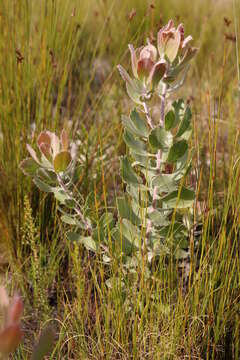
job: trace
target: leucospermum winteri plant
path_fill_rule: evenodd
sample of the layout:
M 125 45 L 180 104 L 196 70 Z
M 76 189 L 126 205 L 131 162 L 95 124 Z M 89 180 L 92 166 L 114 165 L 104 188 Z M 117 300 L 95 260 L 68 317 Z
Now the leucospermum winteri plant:
M 68 149 L 69 145 L 67 133 L 63 129 L 60 140 L 55 133 L 48 131 L 41 132 L 37 139 L 37 143 L 40 153 L 40 159 L 37 155 L 33 148 L 27 143 L 27 149 L 31 157 L 23 160 L 20 166 L 23 172 L 27 175 L 33 176 L 35 182 L 40 185 L 41 183 L 44 187 L 43 182 L 47 177 L 49 181 L 50 180 L 56 180 L 56 175 L 67 171 L 70 166 L 72 161 L 72 157 L 70 152 Z
M 86 203 L 86 199 L 83 198 L 78 185 L 77 186 L 78 179 L 76 179 L 76 163 L 80 161 L 77 157 L 74 151 L 69 150 L 70 145 L 66 131 L 64 129 L 61 133 L 60 139 L 55 133 L 48 131 L 41 132 L 37 139 L 37 145 L 40 155 L 27 143 L 27 149 L 31 157 L 24 159 L 20 164 L 20 168 L 25 175 L 32 177 L 33 181 L 42 192 L 53 193 L 59 205 L 58 208 L 62 214 L 61 220 L 70 226 L 72 230 L 67 232 L 68 240 L 83 244 L 87 249 L 95 252 L 100 249 L 100 242 L 107 238 L 107 232 L 109 228 L 109 224 L 113 222 L 113 217 L 110 213 L 109 215 L 103 214 L 98 224 L 87 217 L 88 209 Z
M 189 148 L 188 141 L 191 135 L 191 109 L 181 98 L 170 104 L 166 103 L 168 96 L 182 85 L 188 69 L 190 61 L 198 50 L 191 46 L 192 36 L 184 37 L 184 29 L 181 23 L 176 29 L 171 19 L 168 24 L 158 32 L 157 41 L 157 47 L 147 41 L 147 45 L 136 50 L 130 45 L 133 79 L 122 66 L 118 65 L 119 72 L 126 84 L 128 94 L 138 107 L 132 110 L 129 117 L 122 115 L 122 121 L 124 128 L 124 140 L 130 153 L 121 159 L 122 176 L 126 186 L 126 195 L 117 200 L 120 219 L 118 228 L 115 229 L 115 238 L 121 239 L 123 247 L 129 255 L 135 250 L 135 254 L 145 252 L 149 261 L 163 253 L 168 253 L 170 248 L 174 250 L 175 258 L 183 257 L 188 254 L 181 249 L 187 248 L 187 241 L 189 237 L 189 211 L 193 206 L 195 194 L 193 189 L 186 187 L 186 178 L 191 166 L 191 154 Z M 160 114 L 158 119 L 153 119 L 151 113 L 151 101 L 154 97 L 159 99 Z
M 60 139 L 55 133 L 48 131 L 44 131 L 40 133 L 37 140 L 37 144 L 40 154 L 38 156 L 35 150 L 27 143 L 27 149 L 31 157 L 24 159 L 20 164 L 20 168 L 26 176 L 32 176 L 34 182 L 40 190 L 44 192 L 53 193 L 55 197 L 61 205 L 64 205 L 65 209 L 59 208 L 63 214 L 62 219 L 65 222 L 69 224 L 78 226 L 87 231 L 91 231 L 91 225 L 89 220 L 84 216 L 81 201 L 81 196 L 78 191 L 73 192 L 73 183 L 72 178 L 74 174 L 75 162 L 74 157 L 69 148 L 70 146 L 68 136 L 64 129 L 61 133 Z M 71 212 L 71 217 L 69 217 L 68 212 Z

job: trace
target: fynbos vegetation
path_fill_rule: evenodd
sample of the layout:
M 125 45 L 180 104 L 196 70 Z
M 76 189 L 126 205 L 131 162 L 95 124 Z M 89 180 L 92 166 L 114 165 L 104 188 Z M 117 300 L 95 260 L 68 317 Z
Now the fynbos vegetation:
M 0 7 L 0 105 L 2 117 L 0 127 L 0 358 L 41 360 L 46 359 L 150 359 L 238 359 L 240 354 L 239 289 L 240 280 L 239 257 L 240 162 L 239 123 L 239 5 L 237 0 L 232 3 L 196 0 L 189 7 L 184 0 L 173 0 L 149 3 L 144 1 L 46 0 L 42 2 L 1 2 Z

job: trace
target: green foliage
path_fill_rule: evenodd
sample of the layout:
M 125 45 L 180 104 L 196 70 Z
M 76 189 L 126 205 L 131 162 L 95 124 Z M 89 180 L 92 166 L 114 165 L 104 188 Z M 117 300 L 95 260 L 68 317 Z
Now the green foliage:
M 184 101 L 180 99 L 174 102 L 165 116 L 166 97 L 181 85 L 188 68 L 188 62 L 197 51 L 189 45 L 191 37 L 186 38 L 186 49 L 184 43 L 184 32 L 182 24 L 176 30 L 172 20 L 158 32 L 158 51 L 160 56 L 159 61 L 156 48 L 151 43 L 141 49 L 139 60 L 132 45 L 128 45 L 131 53 L 132 69 L 135 80 L 131 79 L 127 72 L 119 65 L 120 74 L 126 83 L 128 93 L 131 99 L 143 108 L 146 118 L 145 122 L 135 108 L 128 117 L 122 116 L 122 122 L 125 129 L 123 137 L 125 143 L 129 150 L 131 157 L 124 156 L 121 160 L 122 177 L 127 186 L 127 193 L 124 198 L 118 199 L 118 213 L 121 220 L 115 233 L 115 241 L 121 241 L 121 249 L 127 256 L 136 257 L 143 246 L 146 260 L 151 264 L 152 260 L 166 253 L 166 248 L 174 252 L 176 260 L 185 259 L 188 253 L 179 248 L 179 242 L 175 241 L 180 238 L 184 248 L 191 235 L 183 223 L 183 209 L 185 220 L 187 215 L 190 220 L 195 198 L 194 191 L 185 187 L 186 176 L 191 166 L 188 141 L 191 131 L 191 119 L 192 115 L 189 106 L 185 106 Z M 155 93 L 160 97 L 160 114 L 161 120 L 159 125 L 154 124 L 148 104 Z M 152 86 L 149 76 L 150 71 L 154 72 L 156 68 L 155 61 L 163 65 L 161 74 Z M 139 83 L 142 88 L 141 92 L 134 86 L 134 81 Z M 165 251 L 158 251 L 165 246 Z M 178 126 L 177 132 L 173 129 Z M 182 71 L 182 76 L 178 77 Z
M 18 359 L 28 359 L 32 351 L 32 340 L 44 325 L 52 319 L 60 336 L 48 358 L 118 358 L 180 359 L 184 357 L 203 358 L 239 358 L 239 236 L 238 225 L 239 203 L 238 163 L 239 143 L 235 137 L 238 126 L 238 96 L 236 77 L 236 44 L 226 37 L 238 35 L 234 29 L 233 8 L 229 1 L 216 2 L 204 0 L 192 2 L 190 11 L 183 0 L 150 3 L 138 0 L 124 1 L 67 0 L 47 1 L 1 2 L 1 65 L 0 69 L 1 89 L 0 178 L 1 182 L 0 209 L 0 241 L 5 243 L 11 252 L 10 266 L 2 267 L 1 279 L 9 284 L 9 275 L 13 280 L 12 288 L 18 288 L 26 299 L 24 315 L 24 343 L 12 357 Z M 142 188 L 126 185 L 126 194 L 122 194 L 117 155 L 124 153 L 126 146 L 122 145 L 120 114 L 128 111 L 129 102 L 124 95 L 117 72 L 113 70 L 118 62 L 129 68 L 129 58 L 123 55 L 130 40 L 137 48 L 147 36 L 152 40 L 159 23 L 178 16 L 187 25 L 186 33 L 191 31 L 200 50 L 180 96 L 189 98 L 194 110 L 194 126 L 174 141 L 187 140 L 190 151 L 174 165 L 167 165 L 166 173 L 160 175 L 155 173 L 157 148 L 150 146 L 146 151 L 154 156 L 144 156 L 128 152 L 129 159 L 134 171 L 142 180 Z M 55 211 L 55 202 L 52 196 L 41 195 L 36 187 L 20 173 L 17 166 L 25 154 L 25 142 L 31 144 L 42 129 L 58 130 L 71 126 L 72 137 L 81 141 L 70 178 L 60 175 L 68 189 L 68 196 L 61 191 L 56 174 L 40 167 L 38 178 L 54 189 L 59 212 Z M 194 213 L 199 211 L 200 217 L 194 219 L 204 224 L 197 230 L 199 238 L 192 237 L 190 250 L 183 252 L 189 245 L 188 237 L 177 238 L 173 247 L 163 243 L 179 227 L 172 224 L 173 209 L 165 209 L 158 198 L 158 210 L 151 211 L 152 200 L 146 188 L 145 177 L 164 194 L 179 190 L 178 176 L 183 180 L 189 174 L 192 155 L 189 145 L 194 146 L 193 159 L 194 173 L 179 185 L 194 184 L 197 178 L 198 199 Z M 32 275 L 34 262 L 30 253 L 22 251 L 20 230 L 23 223 L 23 196 L 27 192 L 34 210 L 32 216 L 39 238 L 41 281 L 40 290 L 48 306 L 39 312 L 39 304 L 32 303 L 33 290 Z M 115 193 L 124 199 L 142 223 L 136 224 L 132 212 L 127 219 L 139 228 L 142 245 L 126 256 L 120 250 L 126 239 L 122 237 L 121 222 L 115 208 Z M 74 210 L 77 206 L 75 200 L 79 200 L 83 214 L 91 219 L 95 241 L 100 243 L 100 256 L 94 256 L 76 243 L 67 241 L 65 234 L 69 229 L 86 238 L 90 234 Z M 177 209 L 175 224 L 184 222 L 186 235 L 194 231 L 184 209 Z M 145 213 L 148 218 L 162 227 L 161 233 L 145 236 Z M 158 99 L 150 92 L 153 102 L 145 100 L 151 111 L 154 126 L 158 126 Z M 180 119 L 173 106 L 166 107 L 166 113 L 172 110 L 174 114 L 169 122 L 173 136 L 177 134 Z M 146 124 L 141 95 L 136 110 Z M 148 265 L 146 261 L 145 240 L 152 242 L 153 252 L 148 251 Z M 133 135 L 146 142 L 151 130 L 147 124 L 148 134 L 143 137 L 127 128 Z M 16 50 L 25 58 L 16 60 Z M 166 100 L 170 106 L 171 96 L 170 91 Z M 119 240 L 114 241 L 114 235 L 118 230 Z M 109 219 L 104 222 L 101 216 L 106 214 Z M 234 14 L 237 26 L 239 11 Z M 141 199 L 141 212 L 136 208 Z M 178 242 L 182 247 L 174 251 Z M 185 284 L 185 273 L 190 281 Z M 168 122 L 165 115 L 165 131 Z M 186 260 L 178 259 L 178 254 Z M 78 127 L 80 136 L 75 132 Z

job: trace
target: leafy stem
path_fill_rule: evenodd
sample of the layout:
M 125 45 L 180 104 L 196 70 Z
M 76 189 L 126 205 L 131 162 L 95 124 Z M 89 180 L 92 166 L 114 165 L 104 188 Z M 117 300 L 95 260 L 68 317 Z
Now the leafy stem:
M 165 113 L 165 109 L 166 95 L 168 87 L 167 84 L 164 83 L 163 85 L 163 89 L 161 97 L 161 101 L 160 116 L 160 125 L 162 125 L 163 127 L 164 123 Z
M 75 206 L 74 209 L 79 217 L 80 217 L 81 221 L 84 225 L 85 226 L 87 231 L 91 233 L 92 233 L 92 228 L 88 221 L 87 220 L 84 216 L 77 201 L 76 200 L 72 195 L 68 188 L 66 186 L 61 176 L 58 174 L 57 176 L 58 182 L 61 188 L 69 198 L 70 200 L 74 202 Z

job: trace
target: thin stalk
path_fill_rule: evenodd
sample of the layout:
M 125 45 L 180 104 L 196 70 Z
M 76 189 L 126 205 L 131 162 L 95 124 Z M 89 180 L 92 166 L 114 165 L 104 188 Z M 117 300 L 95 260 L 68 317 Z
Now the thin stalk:
M 167 92 L 167 84 L 163 84 L 163 91 L 161 96 L 161 100 L 160 117 L 160 125 L 162 126 L 164 125 L 165 111 L 166 94 Z
M 163 89 L 161 97 L 160 119 L 160 125 L 162 126 L 164 125 L 165 111 L 165 106 L 167 89 L 167 85 L 163 83 Z M 145 113 L 148 123 L 151 128 L 154 128 L 152 120 L 150 115 L 149 110 L 145 102 L 144 101 L 143 105 Z M 162 156 L 161 150 L 158 150 L 156 157 L 156 169 L 159 174 L 161 167 L 161 154 Z M 153 190 L 153 194 L 152 211 L 156 208 L 157 200 L 158 186 L 155 186 Z M 149 219 L 147 225 L 147 232 L 145 233 L 149 234 L 151 231 L 152 227 L 152 223 Z
M 152 130 L 154 127 L 149 111 L 147 106 L 145 102 L 143 102 L 144 111 L 146 116 L 147 120 L 148 123 Z
M 165 111 L 166 94 L 167 90 L 167 85 L 165 84 L 163 84 L 163 91 L 161 97 L 160 117 L 160 125 L 162 126 L 164 125 Z M 156 169 L 158 173 L 160 173 L 161 163 L 161 154 L 162 156 L 161 150 L 158 150 L 156 157 Z M 156 186 L 154 187 L 153 196 L 153 208 L 157 207 L 156 206 L 157 195 L 157 191 L 158 187 Z

